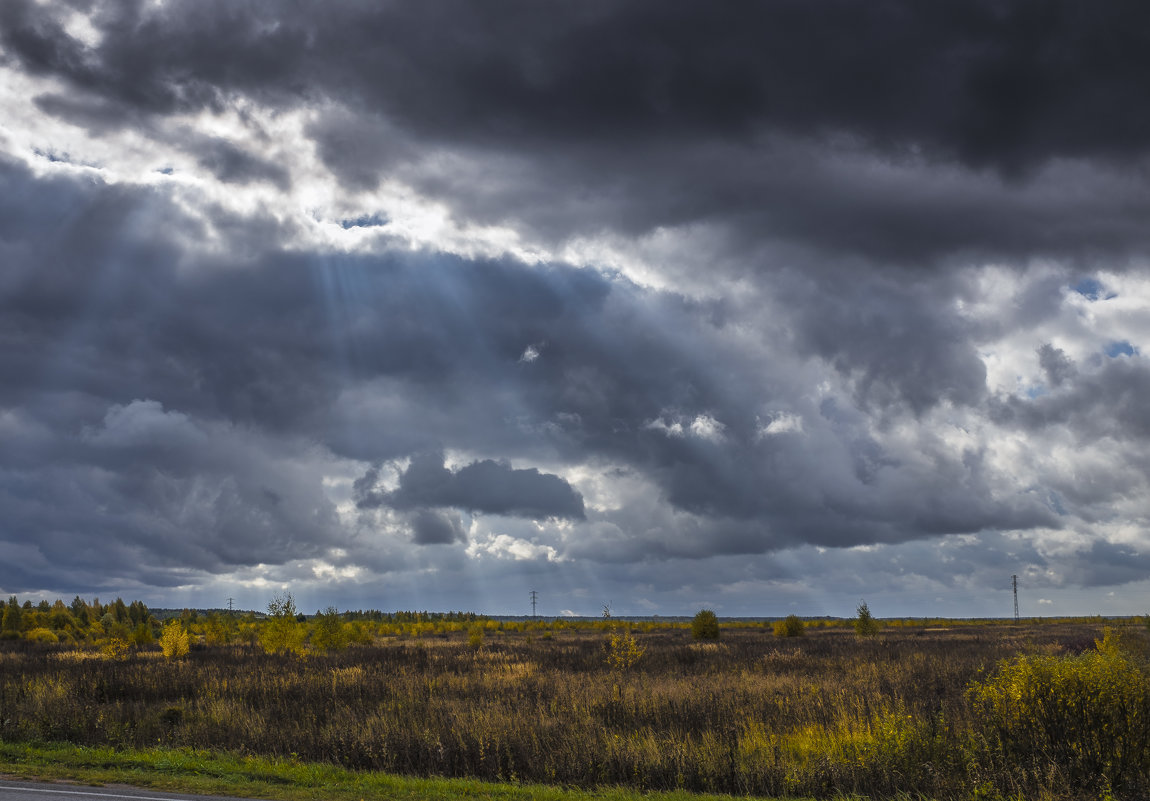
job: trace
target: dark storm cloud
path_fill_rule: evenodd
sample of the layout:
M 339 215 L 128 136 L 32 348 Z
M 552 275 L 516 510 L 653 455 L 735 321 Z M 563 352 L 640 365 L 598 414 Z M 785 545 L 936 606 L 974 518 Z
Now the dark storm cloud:
M 791 249 L 808 254 L 803 266 L 823 270 L 827 256 L 848 262 L 847 271 L 858 269 L 860 259 L 903 268 L 945 267 L 955 261 L 1024 260 L 1039 256 L 1085 260 L 1101 256 L 1128 258 L 1150 245 L 1150 237 L 1141 222 L 1150 209 L 1146 196 L 1119 171 L 1057 163 L 1027 182 L 1005 183 L 993 174 L 967 171 L 914 156 L 893 163 L 854 142 L 845 143 L 785 140 L 766 135 L 752 142 L 689 140 L 629 147 L 625 144 L 563 148 L 558 144 L 531 150 L 497 153 L 468 144 L 450 153 L 427 152 L 425 158 L 391 164 L 383 173 L 449 205 L 459 219 L 483 224 L 512 225 L 554 244 L 607 231 L 632 239 L 670 228 L 708 227 L 718 233 L 740 272 L 767 272 L 792 260 Z M 331 167 L 342 177 L 345 169 L 362 181 L 366 161 Z
M 332 506 L 311 478 L 284 456 L 300 457 L 292 448 L 225 425 L 198 422 L 181 413 L 165 411 L 157 402 L 139 400 L 109 408 L 103 420 L 92 426 L 44 432 L 54 445 L 38 452 L 39 459 L 5 460 L 5 479 L 0 484 L 0 504 L 5 510 L 5 540 L 35 550 L 46 563 L 62 571 L 86 571 L 126 576 L 145 574 L 149 583 L 171 586 L 185 582 L 190 571 L 224 572 L 241 565 L 274 564 L 323 552 L 325 546 L 342 542 Z
M 376 115 L 357 113 L 341 109 L 333 109 L 312 122 L 308 130 L 316 145 L 318 154 L 326 166 L 346 187 L 363 190 L 375 188 L 385 172 L 420 159 L 420 149 L 409 137 Z
M 584 142 L 606 137 L 645 141 L 712 133 L 736 137 L 766 126 L 803 135 L 831 131 L 850 132 L 893 150 L 915 145 L 1012 174 L 1051 157 L 1142 154 L 1150 140 L 1150 116 L 1137 112 L 1150 66 L 1143 38 L 1150 16 L 1143 4 L 1125 1 L 1088 9 L 1074 2 L 822 3 L 778 2 L 745 8 L 649 1 L 545 8 L 525 1 L 482 6 L 437 2 L 406 6 L 330 3 L 284 16 L 274 3 L 169 2 L 157 7 L 127 0 L 103 4 L 93 19 L 104 39 L 91 50 L 64 32 L 53 6 L 10 0 L 2 16 L 4 44 L 28 70 L 59 75 L 77 87 L 153 113 L 212 106 L 233 90 L 278 98 L 302 96 L 315 87 L 350 96 L 403 121 L 420 134 L 503 142 L 510 136 L 528 143 L 559 139 Z
M 1 201 L 0 236 L 8 259 L 2 281 L 0 336 L 6 346 L 0 358 L 0 374 L 11 378 L 0 386 L 0 397 L 24 401 L 39 390 L 66 391 L 116 402 L 149 397 L 176 408 L 281 427 L 330 402 L 335 388 L 309 380 L 329 370 L 330 342 L 317 341 L 314 332 L 323 329 L 324 311 L 317 302 L 311 275 L 285 255 L 276 261 L 293 280 L 273 281 L 260 271 L 217 272 L 210 257 L 201 262 L 203 274 L 181 273 L 180 236 L 205 237 L 205 221 L 182 213 L 162 192 L 72 180 L 34 180 L 23 167 L 0 163 L 5 196 Z M 221 215 L 211 222 L 224 235 L 234 225 L 229 252 L 240 255 L 260 240 L 259 219 L 244 223 Z M 275 316 L 283 309 L 293 309 L 299 315 L 287 325 Z
M 282 190 L 288 189 L 291 183 L 289 172 L 283 167 L 264 160 L 246 152 L 225 140 L 213 139 L 205 142 L 200 149 L 199 164 L 225 183 L 248 183 L 254 181 L 267 181 Z
M 40 547 L 64 553 L 97 506 L 109 511 L 97 528 L 119 544 L 115 564 L 194 565 L 208 572 L 343 546 L 316 479 L 276 471 L 277 442 L 320 442 L 334 454 L 374 463 L 412 457 L 394 492 L 379 494 L 377 474 L 358 483 L 358 500 L 408 510 L 416 542 L 441 542 L 460 533 L 439 513 L 451 507 L 493 514 L 583 519 L 582 497 L 562 477 L 486 459 L 448 471 L 437 448 L 479 452 L 522 465 L 541 457 L 577 465 L 591 459 L 624 465 L 651 483 L 661 498 L 690 517 L 665 516 L 661 534 L 634 511 L 613 515 L 620 530 L 650 532 L 648 553 L 629 558 L 759 552 L 804 542 L 834 545 L 903 541 L 930 534 L 1056 524 L 1046 506 L 1031 499 L 996 498 L 977 453 L 957 458 L 939 449 L 928 472 L 887 451 L 868 434 L 865 415 L 830 402 L 805 406 L 809 434 L 761 437 L 762 403 L 794 405 L 807 390 L 766 352 L 726 341 L 729 313 L 719 304 L 636 287 L 621 277 L 567 267 L 417 253 L 338 257 L 267 249 L 261 234 L 216 210 L 203 221 L 184 215 L 155 192 L 65 179 L 34 181 L 23 168 L 6 165 L 4 197 L 24 197 L 1 224 L 6 253 L 18 254 L 0 280 L 1 374 L 13 377 L 0 388 L 6 408 L 19 410 L 29 429 L 4 450 L 6 494 L 19 541 L 30 542 L 46 529 L 60 533 Z M 178 248 L 175 237 L 207 224 L 227 237 L 225 251 L 256 254 L 229 270 L 206 254 L 195 271 L 182 268 L 197 252 Z M 840 336 L 865 344 L 867 327 L 848 327 Z M 962 400 L 945 381 L 923 391 Z M 532 361 L 521 358 L 528 347 L 546 342 Z M 251 441 L 250 457 L 227 443 Z M 876 327 L 874 349 L 890 342 Z M 913 354 L 929 346 L 903 339 Z M 154 550 L 162 559 L 126 558 Z M 883 385 L 900 386 L 888 370 Z M 202 532 L 187 543 L 179 534 Z
M 1127 252 L 1147 245 L 1145 200 L 1121 181 L 1076 173 L 1067 158 L 1110 164 L 1139 163 L 1150 141 L 1150 114 L 1140 110 L 1150 59 L 1144 38 L 1150 11 L 1134 1 L 1087 7 L 1071 2 L 779 2 L 743 7 L 644 2 L 546 7 L 534 3 L 375 5 L 332 2 L 282 15 L 279 5 L 189 0 L 154 6 L 125 1 L 102 4 L 91 20 L 103 37 L 92 49 L 65 33 L 54 6 L 11 0 L 0 15 L 0 35 L 12 59 L 31 72 L 60 77 L 74 97 L 41 98 L 41 106 L 97 131 L 118 119 L 106 107 L 121 108 L 121 119 L 228 108 L 238 96 L 281 109 L 324 106 L 311 128 L 321 158 L 348 186 L 370 187 L 386 174 L 446 201 L 462 219 L 525 225 L 554 240 L 608 228 L 631 234 L 697 222 L 731 227 L 750 245 L 767 237 L 909 264 L 972 252 L 986 257 Z M 224 160 L 211 169 L 279 181 L 266 166 L 250 163 L 237 173 Z
M 1045 343 L 1037 349 L 1040 365 L 1050 385 L 1054 387 L 1059 387 L 1066 381 L 1074 377 L 1077 372 L 1074 363 L 1065 352 L 1049 343 Z
M 55 93 L 46 93 L 33 98 L 36 107 L 48 114 L 98 135 L 107 132 L 131 127 L 147 131 L 149 120 L 147 115 L 121 105 L 96 98 Z
M 409 520 L 414 542 L 421 545 L 446 544 L 466 541 L 467 537 L 460 516 L 456 513 L 419 509 L 411 514 Z
M 1054 470 L 1043 478 L 1043 489 L 1051 495 L 1053 507 L 1062 515 L 1071 514 L 1090 524 L 1113 524 L 1117 508 L 1136 503 L 1145 496 L 1150 465 L 1145 454 L 1145 443 L 1150 437 L 1150 413 L 1144 399 L 1150 391 L 1150 371 L 1142 359 L 1125 356 L 1106 358 L 1079 371 L 1062 351 L 1044 346 L 1038 352 L 1051 386 L 1033 397 L 996 395 L 988 404 L 989 417 L 1004 428 L 1018 430 L 1037 442 L 1046 436 L 1067 442 L 1071 448 L 1093 455 L 1062 470 Z M 1052 362 L 1059 382 L 1049 378 Z M 1094 557 L 1083 557 L 1084 564 Z
M 475 512 L 542 519 L 550 517 L 572 519 L 584 519 L 583 499 L 567 482 L 557 476 L 543 473 L 534 468 L 518 469 L 490 460 L 475 461 L 455 471 L 445 468 L 443 452 L 430 452 L 415 456 L 406 470 L 400 475 L 398 488 L 391 492 L 381 493 L 364 485 L 379 473 L 375 467 L 356 483 L 357 503 L 361 508 L 372 508 L 384 504 L 403 510 L 443 507 L 450 507 Z
M 1087 552 L 1080 555 L 1071 566 L 1069 580 L 1086 587 L 1103 587 L 1120 585 L 1143 580 L 1150 574 L 1150 554 L 1129 545 L 1119 544 L 1102 541 L 1094 541 Z
M 1055 350 L 1055 356 L 1050 356 L 1040 347 L 1039 356 L 1049 376 L 1048 362 L 1056 359 L 1061 382 L 1050 381 L 1054 391 L 1031 398 L 1025 398 L 1015 395 L 994 398 L 989 410 L 998 422 L 1035 432 L 1051 427 L 1066 426 L 1080 442 L 1087 443 L 1108 437 L 1118 441 L 1150 439 L 1150 407 L 1144 402 L 1150 391 L 1150 367 L 1140 358 L 1125 356 L 1106 357 L 1096 368 L 1088 372 L 1077 373 L 1063 352 Z
M 971 337 L 969 326 L 944 302 L 939 286 L 850 277 L 829 286 L 796 276 L 782 282 L 782 293 L 795 317 L 794 343 L 801 352 L 817 354 L 845 375 L 854 378 L 859 401 L 887 411 L 903 403 L 917 415 L 945 400 L 964 405 L 978 405 L 986 393 L 986 369 Z
M 946 577 L 928 562 L 934 545 L 960 533 L 978 541 L 948 550 L 957 582 L 1012 559 L 1039 573 L 1057 562 L 994 533 L 1103 524 L 1144 492 L 1147 375 L 1134 334 L 1120 329 L 1079 364 L 1046 340 L 1082 343 L 1063 331 L 1067 286 L 1098 301 L 1102 284 L 1080 274 L 1133 269 L 1150 242 L 1145 184 L 1150 115 L 1140 110 L 1150 68 L 1150 9 L 1130 1 L 1086 8 L 1069 2 L 775 2 L 745 7 L 643 2 L 588 5 L 333 2 L 290 10 L 271 2 L 113 0 L 90 4 L 91 47 L 57 2 L 0 1 L 0 68 L 41 78 L 27 147 L 49 159 L 32 170 L 0 156 L 0 496 L 6 583 L 39 587 L 95 569 L 161 587 L 194 583 L 195 575 L 312 557 L 334 565 L 398 571 L 474 558 L 491 570 L 501 546 L 593 563 L 623 582 L 635 564 L 688 583 L 703 558 L 879 544 L 865 575 Z M 527 253 L 581 243 L 635 252 L 660 292 L 606 270 L 437 253 L 440 242 L 387 242 L 411 224 L 404 202 L 363 196 L 385 180 L 390 194 L 435 205 L 460 252 L 491 252 L 467 241 L 473 223 L 502 225 Z M 999 425 L 1037 451 L 1059 436 L 1078 444 L 1116 443 L 1095 475 L 1049 476 L 993 441 Z M 1025 398 L 988 389 L 988 350 L 1030 331 L 1023 347 L 1046 382 Z M 1059 566 L 1084 584 L 1129 580 L 1116 566 L 1135 553 L 1099 547 Z M 260 210 L 242 214 L 212 203 L 218 191 L 244 200 L 258 187 Z M 302 219 L 312 185 L 331 196 L 328 220 Z M 375 249 L 369 256 L 307 244 L 322 226 L 327 241 Z M 92 145 L 86 172 L 66 153 L 86 131 Z M 141 165 L 191 171 L 134 185 Z M 359 504 L 356 536 L 337 514 L 334 499 Z M 1015 339 L 994 355 L 994 381 L 1010 368 Z M 1011 298 L 999 308 L 994 271 L 1010 272 Z M 877 566 L 897 546 L 917 565 Z M 1075 570 L 1074 559 L 1098 561 L 1098 572 Z M 448 469 L 447 451 L 475 461 Z M 840 577 L 857 554 L 840 551 Z M 133 149 L 117 170 L 116 147 Z

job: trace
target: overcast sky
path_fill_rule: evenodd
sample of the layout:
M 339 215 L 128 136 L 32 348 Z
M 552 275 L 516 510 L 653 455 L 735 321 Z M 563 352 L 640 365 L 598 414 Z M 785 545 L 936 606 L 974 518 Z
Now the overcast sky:
M 690 614 L 705 605 L 723 615 L 851 615 L 862 598 L 876 615 L 1010 616 L 1012 574 L 1018 574 L 1023 615 L 1150 612 L 1150 110 L 1150 6 L 1142 2 L 779 0 L 756 4 L 653 2 L 277 2 L 254 0 L 2 0 L 0 25 L 0 592 L 25 597 L 120 596 L 158 606 L 259 607 L 286 588 L 306 611 L 327 607 L 528 613 L 535 588 L 541 614 Z

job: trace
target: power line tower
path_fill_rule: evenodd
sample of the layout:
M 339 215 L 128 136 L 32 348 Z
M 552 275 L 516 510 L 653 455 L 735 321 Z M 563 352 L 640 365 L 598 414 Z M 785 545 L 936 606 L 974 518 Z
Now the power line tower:
M 234 614 L 234 599 L 231 597 L 227 598 L 227 603 L 229 614 Z
M 537 596 L 538 594 L 536 590 L 532 589 L 530 592 L 532 607 L 532 617 L 535 618 L 537 617 L 536 612 Z
M 1013 603 L 1014 601 L 1014 618 L 1015 624 L 1019 622 L 1018 590 L 1017 581 L 1017 575 L 1012 575 Z

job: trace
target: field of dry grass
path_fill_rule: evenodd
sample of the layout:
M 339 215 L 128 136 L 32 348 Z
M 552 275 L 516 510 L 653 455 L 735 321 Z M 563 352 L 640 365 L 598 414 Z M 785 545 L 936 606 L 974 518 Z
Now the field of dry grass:
M 1123 775 L 1101 775 L 1067 785 L 1069 765 L 1034 752 L 1006 764 L 1003 728 L 975 703 L 971 688 L 991 683 L 1003 666 L 1021 658 L 1075 666 L 1096 650 L 1101 623 L 887 627 L 878 637 L 858 638 L 847 628 L 813 628 L 801 637 L 775 637 L 767 626 L 726 627 L 717 642 L 696 642 L 682 626 L 631 630 L 640 655 L 629 668 L 608 660 L 609 633 L 602 625 L 486 632 L 481 645 L 464 630 L 383 639 L 323 655 L 268 654 L 251 645 L 196 646 L 186 659 L 166 660 L 153 651 L 113 659 L 52 648 L 16 647 L 0 656 L 0 736 L 8 740 L 53 740 L 124 747 L 177 746 L 332 763 L 353 769 L 583 786 L 622 785 L 643 789 L 684 789 L 762 795 L 911 794 L 937 798 L 1046 793 L 1063 797 L 1096 797 L 1108 788 L 1127 794 L 1147 789 Z M 1125 625 L 1123 658 L 1145 676 L 1146 631 L 1134 623 Z M 1150 722 L 1150 706 L 1121 712 Z

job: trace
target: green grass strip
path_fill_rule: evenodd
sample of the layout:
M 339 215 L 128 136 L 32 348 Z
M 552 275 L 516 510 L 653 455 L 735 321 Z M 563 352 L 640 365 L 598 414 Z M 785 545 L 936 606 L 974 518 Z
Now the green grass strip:
M 648 793 L 618 788 L 584 790 L 538 785 L 487 782 L 464 779 L 413 778 L 373 772 L 357 772 L 330 765 L 185 749 L 153 749 L 137 750 L 79 746 L 63 743 L 0 742 L 0 774 L 23 779 L 76 782 L 95 786 L 118 784 L 176 792 L 296 801 L 363 801 L 370 798 L 392 801 L 454 801 L 461 799 L 504 801 L 702 801 L 732 797 L 697 794 L 681 791 Z

